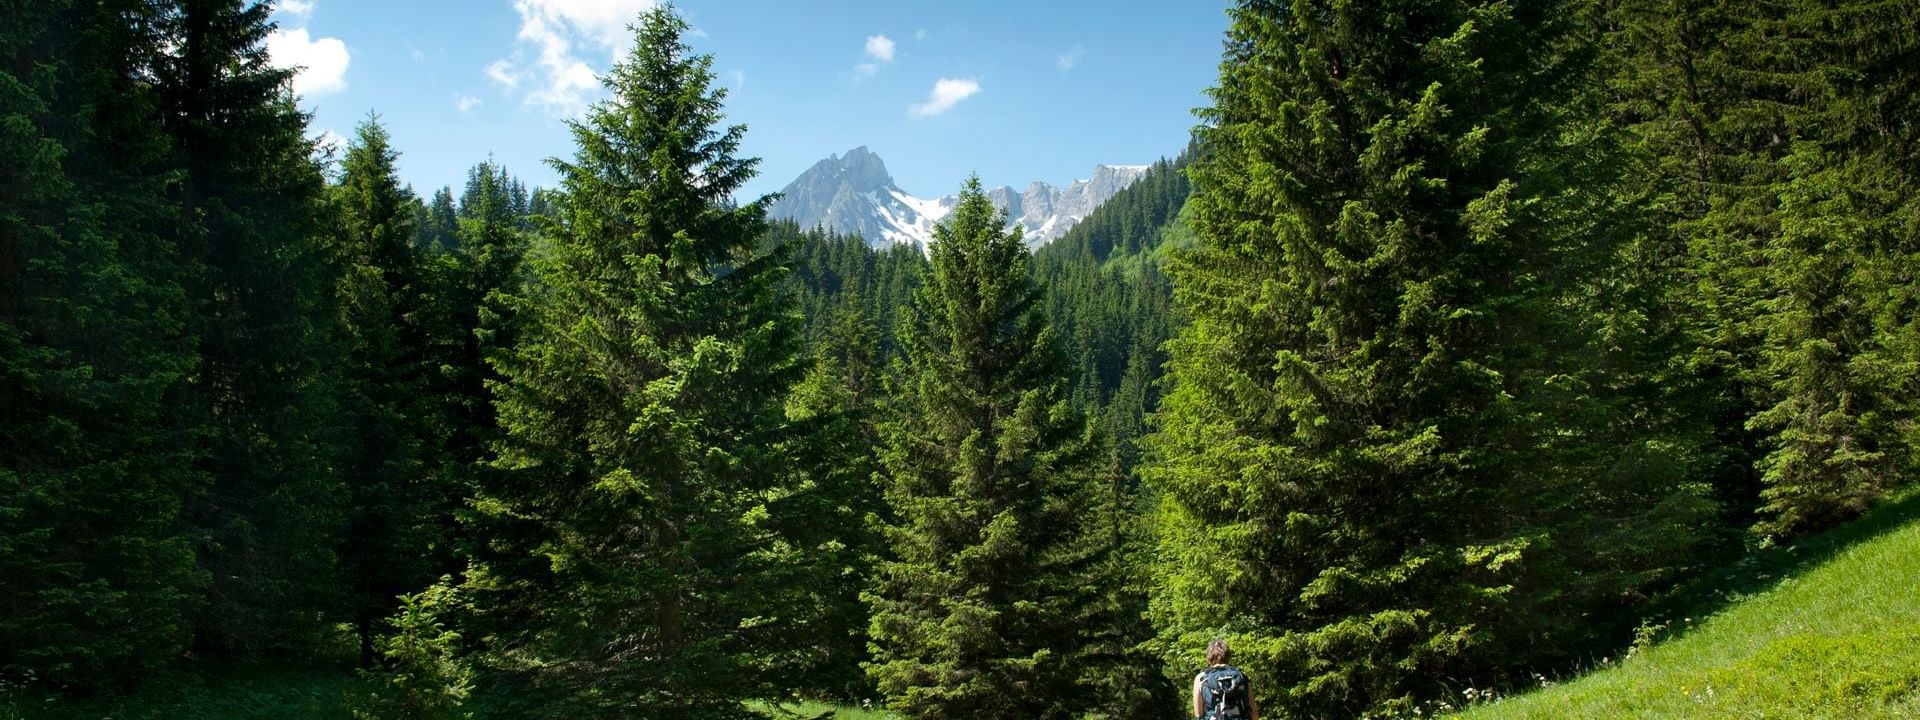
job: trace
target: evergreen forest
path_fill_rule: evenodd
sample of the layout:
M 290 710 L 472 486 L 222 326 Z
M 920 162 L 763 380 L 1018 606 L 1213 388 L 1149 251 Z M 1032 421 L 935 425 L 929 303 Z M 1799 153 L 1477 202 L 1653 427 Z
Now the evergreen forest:
M 558 184 L 535 188 L 492 159 L 474 163 L 463 186 L 416 194 L 395 172 L 402 152 L 372 112 L 340 148 L 322 144 L 264 47 L 272 6 L 255 0 L 0 0 L 0 474 L 0 719 L 202 685 L 239 667 L 329 677 L 322 716 L 375 720 L 848 717 L 1043 719 L 1193 717 L 1188 693 L 1208 640 L 1226 639 L 1270 718 L 1421 717 L 1455 709 L 1465 688 L 1520 692 L 1645 643 L 1672 599 L 1723 572 L 1903 503 L 1920 459 L 1920 0 L 1236 1 L 1224 17 L 1219 74 L 1184 144 L 1054 242 L 1031 245 L 972 177 L 924 249 L 769 219 L 770 198 L 739 194 L 757 173 L 710 57 L 689 47 L 689 23 L 669 4 L 632 20 L 633 49 L 601 78 L 607 97 L 569 124 L 574 153 L 550 160 Z M 1889 701 L 1920 709 L 1920 668 L 1908 667 Z

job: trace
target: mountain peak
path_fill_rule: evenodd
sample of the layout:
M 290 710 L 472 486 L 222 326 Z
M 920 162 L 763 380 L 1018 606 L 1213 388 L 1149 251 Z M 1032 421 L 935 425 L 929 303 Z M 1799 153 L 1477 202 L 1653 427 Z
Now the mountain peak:
M 957 196 L 922 200 L 898 189 L 879 156 L 863 145 L 818 162 L 788 185 L 770 211 L 772 217 L 796 221 L 805 227 L 824 227 L 841 233 L 857 233 L 873 246 L 908 243 L 924 246 L 932 240 L 932 229 L 957 203 Z M 1020 226 L 1029 245 L 1041 245 L 1063 234 L 1103 202 L 1141 176 L 1149 166 L 1096 165 L 1091 179 L 1075 180 L 1064 190 L 1036 180 L 1021 191 L 1002 184 L 987 192 L 994 206 L 1006 211 L 1010 224 Z

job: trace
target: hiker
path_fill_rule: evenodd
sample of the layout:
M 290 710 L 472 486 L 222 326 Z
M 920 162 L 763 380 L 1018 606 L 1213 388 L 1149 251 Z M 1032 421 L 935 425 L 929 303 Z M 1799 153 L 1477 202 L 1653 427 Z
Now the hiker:
M 1259 720 L 1259 706 L 1253 695 L 1248 677 L 1240 670 L 1229 665 L 1231 651 L 1224 639 L 1213 639 L 1204 651 L 1208 667 L 1195 676 L 1192 693 L 1192 705 L 1196 720 Z

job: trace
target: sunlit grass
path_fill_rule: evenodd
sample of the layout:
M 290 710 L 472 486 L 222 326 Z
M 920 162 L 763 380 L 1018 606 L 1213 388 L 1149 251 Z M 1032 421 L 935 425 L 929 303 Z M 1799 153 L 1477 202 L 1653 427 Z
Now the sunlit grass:
M 1746 560 L 1717 577 L 1732 601 L 1717 613 L 1668 619 L 1664 637 L 1583 678 L 1477 707 L 1460 716 L 1471 720 L 1665 718 L 1865 718 L 1920 717 L 1920 520 L 1920 498 L 1911 495 L 1845 528 Z

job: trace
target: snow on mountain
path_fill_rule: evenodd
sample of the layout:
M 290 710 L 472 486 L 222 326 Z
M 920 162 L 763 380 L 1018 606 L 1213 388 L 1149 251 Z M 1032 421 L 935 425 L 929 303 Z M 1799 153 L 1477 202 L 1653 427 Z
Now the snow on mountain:
M 875 247 L 907 242 L 924 247 L 933 238 L 933 229 L 957 203 L 956 195 L 924 200 L 898 189 L 880 158 L 863 146 L 820 161 L 792 182 L 771 209 L 772 217 L 796 221 L 804 227 L 824 227 L 841 233 L 857 233 Z M 1145 173 L 1148 165 L 1096 165 L 1092 178 L 1072 181 L 1064 190 L 1042 182 L 1030 183 L 1023 192 L 1004 186 L 987 191 L 991 202 L 1008 213 L 1010 224 L 1019 226 L 1029 246 L 1039 246 L 1060 237 L 1102 203 Z

